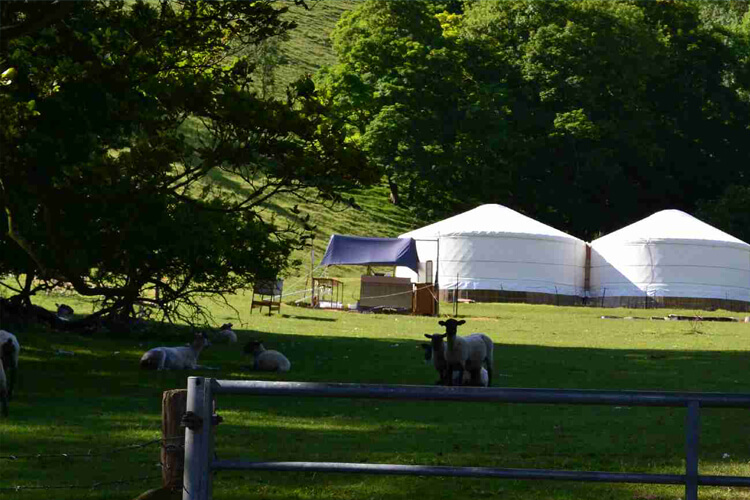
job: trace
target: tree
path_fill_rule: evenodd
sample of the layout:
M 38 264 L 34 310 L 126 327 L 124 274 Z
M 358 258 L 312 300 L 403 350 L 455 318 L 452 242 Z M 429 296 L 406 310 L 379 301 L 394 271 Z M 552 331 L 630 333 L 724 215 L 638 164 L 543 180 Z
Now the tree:
M 585 239 L 600 231 L 607 232 L 662 208 L 694 209 L 698 200 L 718 196 L 750 160 L 750 147 L 747 140 L 749 111 L 738 78 L 743 68 L 719 29 L 703 24 L 696 2 L 588 2 L 503 1 L 471 3 L 466 10 L 460 35 L 494 47 L 492 63 L 504 71 L 510 112 L 508 138 L 503 147 L 516 168 L 517 188 L 508 200 L 512 206 Z
M 436 13 L 436 6 L 418 2 L 367 1 L 340 22 L 332 37 L 340 64 L 321 73 L 325 94 L 350 127 L 350 134 L 387 176 L 394 199 L 397 187 L 403 204 L 430 218 L 483 203 L 500 202 L 585 239 L 668 207 L 692 211 L 699 200 L 719 197 L 727 185 L 742 177 L 743 166 L 750 163 L 747 44 L 741 22 L 746 2 L 712 5 L 681 1 L 587 1 L 503 0 L 444 4 L 452 10 Z
M 696 216 L 703 220 L 746 242 L 750 242 L 750 187 L 737 185 L 730 185 L 721 196 L 714 200 L 700 202 Z
M 496 141 L 502 136 L 503 124 L 502 93 L 498 92 L 497 82 L 477 82 L 472 73 L 476 66 L 470 59 L 471 55 L 450 32 L 459 14 L 434 14 L 435 4 L 418 1 L 367 1 L 343 17 L 332 35 L 333 45 L 339 59 L 337 66 L 323 70 L 318 78 L 323 85 L 324 93 L 349 128 L 351 137 L 381 169 L 389 183 L 392 202 L 418 209 L 423 215 L 440 214 L 457 203 L 471 203 L 477 193 L 472 187 L 482 186 L 484 156 L 481 152 L 487 141 Z M 459 10 L 454 2 L 444 2 L 447 9 Z
M 155 304 L 167 319 L 200 320 L 205 312 L 196 299 L 202 296 L 220 297 L 251 285 L 256 279 L 275 276 L 289 266 L 289 252 L 307 238 L 305 227 L 266 218 L 259 210 L 271 198 L 283 193 L 331 204 L 343 201 L 347 190 L 376 180 L 359 149 L 345 142 L 343 130 L 328 119 L 329 111 L 319 100 L 310 79 L 297 81 L 284 101 L 259 98 L 252 90 L 253 63 L 237 54 L 244 46 L 260 44 L 293 28 L 272 1 L 232 2 L 165 0 L 157 2 L 3 2 L 0 20 L 3 36 L 0 48 L 2 143 L 0 162 L 1 248 L 14 250 L 0 255 L 0 270 L 26 274 L 51 283 L 68 283 L 78 293 L 101 301 L 96 316 L 130 317 L 138 304 Z M 223 190 L 217 179 L 230 175 L 243 184 L 239 194 Z

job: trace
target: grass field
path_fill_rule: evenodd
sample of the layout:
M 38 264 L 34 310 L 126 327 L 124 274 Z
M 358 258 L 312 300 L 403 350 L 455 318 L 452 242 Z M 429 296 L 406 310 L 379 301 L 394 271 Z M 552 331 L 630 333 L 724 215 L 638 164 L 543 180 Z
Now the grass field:
M 287 355 L 293 364 L 290 374 L 249 373 L 240 346 L 211 346 L 200 361 L 219 370 L 198 372 L 141 372 L 136 365 L 143 351 L 158 344 L 180 344 L 188 338 L 160 335 L 158 340 L 94 337 L 16 328 L 22 347 L 20 379 L 9 419 L 0 422 L 0 497 L 26 499 L 128 499 L 159 484 L 158 444 L 122 449 L 159 439 L 161 392 L 185 386 L 188 374 L 221 378 L 432 385 L 437 376 L 422 360 L 422 334 L 439 331 L 438 318 L 334 312 L 283 306 L 280 315 L 248 314 L 248 296 L 236 296 L 233 303 L 241 314 L 214 306 L 216 321 L 233 320 L 241 342 L 256 336 Z M 338 400 L 220 396 L 217 411 L 224 419 L 216 434 L 217 455 L 223 459 L 294 460 L 568 469 L 681 474 L 684 470 L 684 409 Z M 601 315 L 644 315 L 644 311 L 503 304 L 466 304 L 458 312 L 467 322 L 462 333 L 484 331 L 496 341 L 495 386 L 589 389 L 750 392 L 747 363 L 750 352 L 750 324 L 739 323 L 602 320 Z M 322 499 L 359 498 L 383 499 L 480 497 L 510 499 L 677 499 L 685 495 L 682 487 L 499 480 L 425 478 L 301 473 L 220 472 L 214 481 L 214 499 Z M 700 473 L 750 475 L 750 450 L 744 438 L 747 427 L 747 411 L 702 410 Z M 702 487 L 701 499 L 750 498 L 747 489 Z M 62 297 L 45 297 L 51 305 Z

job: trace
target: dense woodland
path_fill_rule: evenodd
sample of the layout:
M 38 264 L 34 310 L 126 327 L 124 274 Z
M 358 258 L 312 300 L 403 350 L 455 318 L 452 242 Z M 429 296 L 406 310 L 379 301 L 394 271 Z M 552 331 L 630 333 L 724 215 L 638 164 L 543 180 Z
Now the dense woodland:
M 0 275 L 18 278 L 5 280 L 1 310 L 38 312 L 31 299 L 40 290 L 63 286 L 100 301 L 97 314 L 82 321 L 128 321 L 142 305 L 153 305 L 165 320 L 202 321 L 199 297 L 228 295 L 296 265 L 290 253 L 306 243 L 314 223 L 295 207 L 290 217 L 272 218 L 260 208 L 281 195 L 330 206 L 354 205 L 350 192 L 387 182 L 390 200 L 427 222 L 485 203 L 500 203 L 581 238 L 591 239 L 666 208 L 683 209 L 744 240 L 750 236 L 750 1 L 367 1 L 350 3 L 331 34 L 329 63 L 280 89 L 275 70 L 297 64 L 282 42 L 309 19 L 317 1 L 202 2 L 163 0 L 144 2 L 1 2 L 0 7 L 0 205 Z M 222 188 L 224 175 L 243 185 L 241 197 Z

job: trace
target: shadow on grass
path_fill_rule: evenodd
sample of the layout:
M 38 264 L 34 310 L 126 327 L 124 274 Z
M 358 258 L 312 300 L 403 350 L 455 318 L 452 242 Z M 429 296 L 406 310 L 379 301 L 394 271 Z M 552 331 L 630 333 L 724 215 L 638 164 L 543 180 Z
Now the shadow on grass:
M 339 321 L 335 318 L 329 318 L 317 317 L 297 315 L 282 314 L 281 317 L 286 318 L 304 320 L 309 320 L 323 322 L 334 322 Z
M 216 429 L 217 451 L 221 457 L 261 460 L 294 460 L 595 470 L 626 472 L 683 473 L 683 409 L 592 406 L 387 401 L 281 397 L 250 397 L 223 395 L 218 398 L 218 412 L 226 421 Z M 30 337 L 21 356 L 22 371 L 2 447 L 12 453 L 90 449 L 108 442 L 112 447 L 142 441 L 128 436 L 159 435 L 161 392 L 186 386 L 186 377 L 193 375 L 227 379 L 241 379 L 431 385 L 435 379 L 434 367 L 423 362 L 422 338 L 394 339 L 294 335 L 263 333 L 268 348 L 280 350 L 292 361 L 292 372 L 282 374 L 242 371 L 253 357 L 242 356 L 240 344 L 213 346 L 201 356 L 200 363 L 222 368 L 218 371 L 149 372 L 138 369 L 138 359 L 146 347 L 137 342 L 70 337 L 62 347 L 76 352 L 66 358 L 54 354 L 55 337 Z M 698 351 L 497 345 L 495 351 L 495 387 L 538 387 L 579 389 L 750 392 L 746 371 L 748 353 L 740 351 Z M 429 498 L 455 498 L 470 492 L 492 498 L 675 498 L 685 489 L 674 487 L 470 479 L 417 479 L 334 474 L 220 472 L 216 485 L 220 498 L 412 498 L 440 485 Z M 746 430 L 745 411 L 704 409 L 702 415 L 701 466 L 717 470 L 710 473 L 750 475 L 748 451 L 740 437 Z M 156 450 L 126 467 L 123 477 L 139 475 L 144 463 L 156 460 Z M 38 479 L 13 463 L 7 473 L 19 473 L 20 480 L 32 484 Z M 66 480 L 65 472 L 51 467 L 45 473 L 52 483 Z M 713 488 L 701 488 L 701 498 L 720 498 Z M 242 487 L 241 477 L 252 484 Z

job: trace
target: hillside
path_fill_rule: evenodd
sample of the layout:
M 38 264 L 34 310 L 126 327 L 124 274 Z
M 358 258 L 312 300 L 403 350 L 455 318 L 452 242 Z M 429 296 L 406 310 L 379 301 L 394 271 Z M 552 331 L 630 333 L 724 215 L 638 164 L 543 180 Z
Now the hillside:
M 357 209 L 341 206 L 331 209 L 315 203 L 306 203 L 295 197 L 280 195 L 264 206 L 268 221 L 276 216 L 278 225 L 283 225 L 285 220 L 292 220 L 296 218 L 291 209 L 297 204 L 302 216 L 310 214 L 310 222 L 315 228 L 314 250 L 315 256 L 314 266 L 319 263 L 324 253 L 331 235 L 335 233 L 362 236 L 385 237 L 396 237 L 400 234 L 424 225 L 425 221 L 416 218 L 412 212 L 395 206 L 388 201 L 388 190 L 384 184 L 353 193 L 353 197 L 361 209 Z M 311 249 L 309 245 L 303 250 L 295 252 L 292 257 L 302 262 L 298 273 L 292 273 L 304 277 L 309 276 L 311 261 Z M 217 177 L 213 178 L 226 189 L 242 195 L 244 191 L 242 184 L 227 176 Z M 328 274 L 334 277 L 358 277 L 363 269 L 358 266 L 353 267 L 339 267 Z M 315 275 L 320 276 L 320 270 L 316 270 Z
M 292 0 L 282 0 L 281 4 L 290 7 L 285 19 L 296 21 L 298 27 L 289 33 L 289 38 L 280 44 L 286 63 L 277 67 L 274 93 L 280 97 L 284 96 L 286 86 L 297 78 L 306 74 L 313 74 L 323 66 L 335 64 L 336 58 L 331 46 L 330 34 L 343 13 L 353 9 L 362 0 L 311 0 L 307 2 L 309 10 L 296 6 Z M 331 234 L 335 233 L 366 236 L 393 237 L 424 224 L 407 211 L 394 206 L 388 202 L 388 192 L 386 186 L 378 186 L 355 194 L 355 199 L 363 210 L 345 209 L 331 210 L 312 204 L 299 204 L 300 210 L 311 215 L 311 222 L 316 226 L 314 246 L 316 263 L 321 260 Z M 281 197 L 276 199 L 274 204 L 266 206 L 267 210 L 281 217 L 291 216 L 289 209 L 300 201 Z M 294 257 L 302 262 L 301 274 L 309 273 L 311 254 L 309 246 L 305 251 L 295 252 Z M 332 273 L 339 277 L 359 276 L 362 268 L 338 268 Z M 240 185 L 227 180 L 226 188 L 242 191 Z
M 289 0 L 283 2 L 291 4 L 286 18 L 295 21 L 299 26 L 289 34 L 289 39 L 282 43 L 282 49 L 288 60 L 288 64 L 281 66 L 278 71 L 278 79 L 279 87 L 283 89 L 284 85 L 305 74 L 314 74 L 320 67 L 333 64 L 337 61 L 330 42 L 330 34 L 343 13 L 353 9 L 359 0 L 316 0 L 308 1 L 309 10 L 296 6 Z

